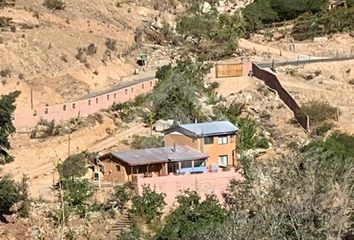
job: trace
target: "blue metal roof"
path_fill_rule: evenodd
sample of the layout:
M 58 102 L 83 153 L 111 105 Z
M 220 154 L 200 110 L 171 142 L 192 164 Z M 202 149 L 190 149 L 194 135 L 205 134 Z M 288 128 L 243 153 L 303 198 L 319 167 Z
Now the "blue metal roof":
M 238 127 L 228 121 L 215 121 L 211 122 L 197 123 L 191 124 L 187 124 L 179 125 L 178 127 L 187 131 L 196 136 L 212 136 L 219 135 L 234 134 L 238 131 Z

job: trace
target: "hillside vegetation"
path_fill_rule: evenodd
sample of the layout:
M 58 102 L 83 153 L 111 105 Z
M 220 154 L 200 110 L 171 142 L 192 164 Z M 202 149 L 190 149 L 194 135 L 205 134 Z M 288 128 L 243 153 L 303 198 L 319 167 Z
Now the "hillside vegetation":
M 292 35 L 296 40 L 302 40 L 311 39 L 315 37 L 341 32 L 351 32 L 354 30 L 353 13 L 354 2 L 351 0 L 347 0 L 347 9 L 341 7 L 330 11 L 328 9 L 328 1 L 324 0 L 256 0 L 251 4 L 249 5 L 242 11 L 246 22 L 246 28 L 249 34 L 250 33 L 269 27 L 269 24 L 290 20 L 295 20 Z

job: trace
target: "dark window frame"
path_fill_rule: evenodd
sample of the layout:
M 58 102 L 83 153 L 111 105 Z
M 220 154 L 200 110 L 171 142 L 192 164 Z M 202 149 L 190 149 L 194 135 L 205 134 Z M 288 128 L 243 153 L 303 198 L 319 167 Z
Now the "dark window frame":
M 212 137 L 204 137 L 204 144 L 207 145 L 214 144 L 214 137 L 210 136 Z

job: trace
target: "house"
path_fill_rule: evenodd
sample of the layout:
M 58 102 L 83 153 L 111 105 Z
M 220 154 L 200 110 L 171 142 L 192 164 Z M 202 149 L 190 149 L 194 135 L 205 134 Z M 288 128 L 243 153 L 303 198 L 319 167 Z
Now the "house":
M 345 0 L 329 0 L 328 3 L 328 10 L 332 10 L 340 7 L 344 7 L 347 8 L 347 1 Z
M 221 167 L 236 166 L 236 154 L 235 156 L 236 147 L 235 140 L 238 127 L 227 121 L 215 121 L 213 122 L 198 123 L 181 125 L 165 130 L 164 143 L 167 148 L 175 145 L 180 146 L 189 146 L 196 150 L 209 155 L 207 165 L 211 171 Z
M 166 147 L 145 149 L 133 150 L 121 152 L 113 152 L 99 157 L 95 159 L 95 165 L 98 166 L 95 170 L 95 180 L 99 181 L 123 183 L 124 182 L 132 182 L 135 175 L 143 174 L 150 177 L 153 174 L 160 176 L 165 176 L 171 174 L 179 174 L 189 172 L 203 172 L 207 170 L 206 163 L 208 157 L 207 154 L 197 151 L 188 146 L 175 146 L 171 147 Z

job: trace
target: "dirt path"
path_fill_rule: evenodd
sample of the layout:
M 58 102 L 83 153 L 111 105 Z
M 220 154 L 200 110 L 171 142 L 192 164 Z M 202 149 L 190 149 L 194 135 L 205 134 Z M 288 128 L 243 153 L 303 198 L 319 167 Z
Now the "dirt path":
M 29 179 L 31 196 L 34 198 L 41 198 L 52 201 L 55 197 L 50 187 L 55 182 L 58 177 L 55 169 L 59 161 L 65 159 L 68 155 L 68 136 L 63 136 L 46 139 L 46 141 L 40 142 L 37 140 L 30 140 L 27 135 L 22 134 L 14 141 L 12 153 L 15 157 L 15 161 L 5 166 L 3 170 L 3 174 L 11 174 L 16 180 L 20 180 L 24 173 Z M 149 128 L 145 128 L 143 124 L 138 124 L 130 126 L 126 129 L 111 135 L 107 134 L 106 129 L 114 127 L 110 119 L 102 124 L 89 128 L 79 130 L 70 135 L 70 154 L 74 154 L 86 150 L 97 152 L 119 145 L 122 140 L 131 137 L 136 134 L 144 134 L 149 132 Z
M 132 137 L 133 135 L 137 135 L 146 133 L 149 131 L 145 126 L 144 128 L 144 124 L 138 124 L 122 132 L 99 141 L 88 148 L 89 152 L 96 152 L 111 148 L 118 144 L 121 140 Z
M 255 51 L 257 55 L 260 55 L 260 53 L 266 53 L 273 54 L 280 57 L 285 58 L 288 60 L 303 60 L 314 59 L 318 58 L 314 56 L 310 56 L 306 54 L 296 53 L 284 50 L 280 48 L 277 48 L 256 43 L 250 41 L 245 39 L 240 39 L 239 44 L 240 49 L 245 49 Z

